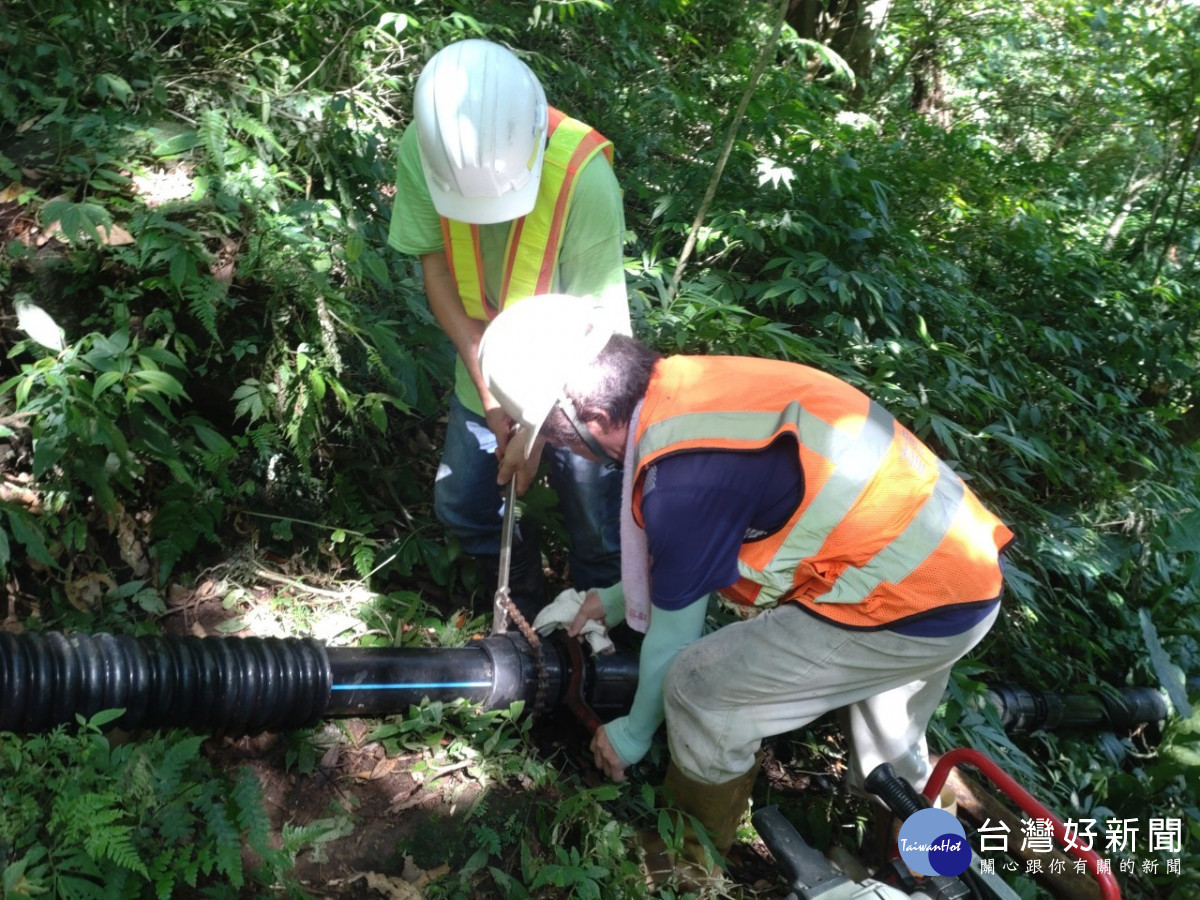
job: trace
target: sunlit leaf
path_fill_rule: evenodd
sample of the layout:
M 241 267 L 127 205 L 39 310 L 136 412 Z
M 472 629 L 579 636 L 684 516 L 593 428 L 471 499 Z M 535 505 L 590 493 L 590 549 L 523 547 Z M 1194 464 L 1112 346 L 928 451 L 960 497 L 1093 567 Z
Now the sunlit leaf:
M 97 92 L 101 97 L 113 96 L 123 104 L 127 104 L 133 95 L 133 89 L 126 80 L 119 75 L 111 73 L 101 73 L 96 76 L 95 81 Z
M 111 216 L 105 208 L 97 204 L 89 202 L 73 202 L 61 199 L 48 201 L 42 208 L 41 217 L 43 227 L 48 230 L 55 229 L 67 240 L 73 243 L 80 243 L 87 239 L 102 242 L 103 238 L 99 228 L 103 225 L 106 229 L 112 226 Z
M 144 369 L 131 373 L 130 379 L 142 382 L 148 388 L 173 398 L 186 397 L 186 393 L 177 379 L 167 372 Z
M 93 398 L 97 398 L 105 391 L 122 380 L 122 374 L 118 371 L 107 371 L 98 375 L 93 386 Z
M 1188 699 L 1184 672 L 1173 662 L 1162 645 L 1149 610 L 1141 609 L 1138 613 L 1144 642 L 1150 656 L 1150 660 L 1161 686 L 1165 689 L 1173 707 L 1180 716 L 1187 718 L 1192 715 L 1192 708 Z

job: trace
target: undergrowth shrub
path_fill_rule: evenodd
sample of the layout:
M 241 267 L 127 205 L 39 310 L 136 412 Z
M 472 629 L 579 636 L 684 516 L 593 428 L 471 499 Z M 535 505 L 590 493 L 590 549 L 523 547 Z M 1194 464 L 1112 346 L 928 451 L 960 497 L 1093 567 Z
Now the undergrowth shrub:
M 142 494 L 162 492 L 150 550 L 164 579 L 183 553 L 194 548 L 199 539 L 214 539 L 219 502 L 209 490 L 213 476 L 231 456 L 231 446 L 204 419 L 181 410 L 179 402 L 188 399 L 180 380 L 186 370 L 178 355 L 120 330 L 108 335 L 93 332 L 54 356 L 26 341 L 35 361 L 22 363 L 20 372 L 0 385 L 0 404 L 7 401 L 22 420 L 26 417 L 32 453 L 30 468 L 43 501 L 36 519 L 16 504 L 7 504 L 5 511 L 16 548 L 7 539 L 0 544 L 0 569 L 6 567 L 14 550 L 21 549 L 46 566 L 66 569 L 68 556 L 96 549 L 94 532 L 115 533 L 128 522 L 126 508 L 140 511 Z M 142 576 L 148 571 L 148 561 L 126 559 Z M 135 551 L 132 542 L 124 545 L 127 558 Z
M 0 289 L 8 300 L 24 295 L 61 328 L 67 349 L 56 357 L 21 341 L 21 321 L 5 320 L 3 338 L 14 337 L 0 380 L 13 376 L 0 403 L 4 434 L 29 450 L 7 460 L 39 502 L 35 506 L 1 502 L 0 575 L 16 568 L 29 591 L 48 596 L 42 614 L 63 608 L 60 582 L 75 570 L 95 571 L 118 582 L 147 575 L 113 553 L 115 524 L 136 521 L 137 539 L 150 544 L 156 587 L 179 575 L 183 558 L 199 565 L 235 515 L 249 524 L 250 540 L 286 552 L 320 549 L 337 567 L 363 579 L 430 568 L 440 582 L 452 578 L 444 543 L 430 534 L 428 452 L 453 354 L 422 298 L 412 266 L 386 249 L 393 145 L 412 68 L 407 54 L 447 27 L 437 16 L 419 20 L 367 0 L 301 5 L 266 0 L 187 7 L 163 0 L 115 12 L 105 3 L 71 0 L 49 19 L 7 7 L 0 12 L 0 45 L 5 49 L 0 164 L 18 215 L 0 250 Z
M 199 752 L 203 737 L 174 732 L 122 744 L 113 743 L 100 729 L 122 711 L 101 712 L 79 727 L 14 741 L 6 734 L 0 762 L 0 847 L 5 897 L 46 895 L 58 898 L 168 898 L 188 888 L 205 888 L 210 896 L 236 897 L 249 884 L 271 885 L 286 860 L 268 845 L 268 823 L 258 782 L 249 769 L 215 772 Z

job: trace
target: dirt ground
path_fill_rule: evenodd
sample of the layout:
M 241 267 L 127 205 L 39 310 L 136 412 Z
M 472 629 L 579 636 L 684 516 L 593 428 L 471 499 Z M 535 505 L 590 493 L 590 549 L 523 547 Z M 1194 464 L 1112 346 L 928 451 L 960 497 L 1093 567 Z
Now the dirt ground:
M 405 900 L 422 897 L 421 887 L 448 871 L 444 864 L 423 869 L 412 856 L 399 853 L 398 846 L 433 834 L 452 841 L 456 812 L 468 808 L 479 788 L 462 770 L 447 772 L 431 782 L 409 771 L 420 755 L 388 757 L 381 745 L 367 738 L 376 722 L 353 718 L 326 721 L 316 732 L 314 743 L 327 748 L 309 772 L 288 763 L 289 747 L 287 735 L 269 734 L 236 738 L 212 737 L 203 748 L 215 767 L 248 767 L 258 778 L 271 822 L 273 839 L 277 842 L 284 826 L 303 827 L 319 823 L 328 829 L 327 837 L 298 855 L 292 872 L 300 886 L 314 898 L 384 897 Z M 223 626 L 236 615 L 224 606 L 220 594 L 197 589 L 172 599 L 182 613 L 168 618 L 170 633 L 201 636 L 230 634 Z M 249 636 L 250 630 L 234 634 Z
M 316 848 L 301 853 L 292 872 L 299 884 L 314 898 L 387 898 L 391 900 L 420 900 L 426 883 L 452 873 L 454 862 L 463 860 L 475 849 L 466 844 L 464 817 L 484 789 L 461 768 L 447 772 L 433 781 L 408 771 L 420 754 L 388 758 L 379 744 L 366 740 L 374 722 L 348 718 L 330 726 L 342 739 L 328 750 L 313 773 L 304 776 L 284 768 L 285 745 L 278 736 L 211 741 L 205 750 L 215 765 L 246 765 L 258 776 L 275 833 L 286 823 L 295 826 L 339 818 L 342 826 Z M 737 844 L 730 855 L 730 878 L 761 900 L 781 896 L 779 875 L 764 845 Z M 558 759 L 569 753 L 571 765 L 584 767 L 582 731 L 554 716 L 535 727 L 534 741 Z M 489 809 L 526 806 L 531 802 L 543 802 L 507 788 L 489 797 Z M 776 775 L 784 777 L 782 767 L 776 765 Z
M 327 748 L 307 775 L 286 764 L 290 748 L 287 736 L 270 734 L 235 739 L 214 737 L 205 744 L 206 756 L 218 767 L 246 766 L 259 778 L 276 841 L 285 824 L 294 828 L 322 822 L 330 831 L 320 843 L 299 853 L 292 874 L 313 898 L 386 898 L 390 900 L 420 900 L 427 883 L 448 874 L 475 849 L 467 844 L 465 817 L 484 789 L 462 765 L 424 774 L 411 769 L 423 756 L 418 753 L 388 757 L 380 744 L 369 739 L 375 720 L 341 719 L 324 723 L 317 732 L 316 743 Z M 586 731 L 565 713 L 551 713 L 536 720 L 531 733 L 539 754 L 571 768 L 588 785 L 604 781 L 589 761 Z M 764 845 L 736 845 L 730 857 L 730 878 L 749 889 L 747 896 L 766 898 L 779 896 L 780 877 Z M 174 616 L 170 631 L 182 634 L 214 634 L 232 615 L 217 595 L 199 599 L 192 593 L 183 615 Z M 488 795 L 489 810 L 546 801 L 545 794 L 521 792 L 516 786 L 504 786 Z M 775 760 L 767 758 L 766 777 L 777 790 L 793 793 L 809 788 Z

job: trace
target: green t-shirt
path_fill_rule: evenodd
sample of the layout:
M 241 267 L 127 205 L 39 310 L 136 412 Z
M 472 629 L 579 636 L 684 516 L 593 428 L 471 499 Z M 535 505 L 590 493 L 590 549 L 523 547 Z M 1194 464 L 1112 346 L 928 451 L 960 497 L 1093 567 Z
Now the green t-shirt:
M 623 257 L 624 218 L 621 192 L 614 173 L 603 156 L 598 154 L 579 173 L 566 223 L 552 291 L 596 298 L 610 311 L 617 330 L 631 334 Z M 389 246 L 402 253 L 417 256 L 445 249 L 441 221 L 433 205 L 423 175 L 415 126 L 407 126 L 399 144 L 396 190 L 389 233 Z M 511 222 L 479 226 L 485 292 L 490 299 L 498 296 L 503 276 L 503 261 Z M 460 359 L 456 363 L 456 396 L 471 410 L 482 416 L 480 398 Z

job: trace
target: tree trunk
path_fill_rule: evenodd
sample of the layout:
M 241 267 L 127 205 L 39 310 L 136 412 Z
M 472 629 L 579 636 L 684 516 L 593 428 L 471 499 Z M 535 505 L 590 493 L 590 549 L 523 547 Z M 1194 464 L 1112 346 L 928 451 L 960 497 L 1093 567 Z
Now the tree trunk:
M 861 93 L 863 84 L 871 77 L 875 32 L 889 11 L 891 0 L 791 0 L 785 20 L 796 32 L 798 36 L 824 44 L 841 56 L 853 71 L 856 81 L 855 95 Z
M 938 45 L 932 36 L 920 44 L 912 59 L 913 90 L 910 99 L 910 108 L 945 129 L 950 126 L 949 112 L 945 101 L 939 61 Z
M 1169 253 L 1173 252 L 1177 229 L 1186 199 L 1194 161 L 1200 151 L 1200 123 L 1193 122 L 1193 132 L 1189 147 L 1183 160 L 1180 165 L 1177 180 L 1177 198 L 1171 221 L 1161 249 L 1153 277 L 1157 280 L 1168 258 Z

